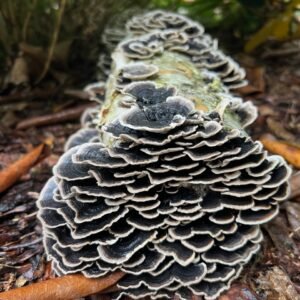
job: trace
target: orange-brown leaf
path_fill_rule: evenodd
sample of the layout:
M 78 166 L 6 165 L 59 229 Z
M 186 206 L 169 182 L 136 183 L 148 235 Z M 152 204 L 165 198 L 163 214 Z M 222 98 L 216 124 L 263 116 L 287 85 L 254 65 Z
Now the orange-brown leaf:
M 247 75 L 248 85 L 238 88 L 237 90 L 240 94 L 244 95 L 248 95 L 256 93 L 263 93 L 265 90 L 265 80 L 264 76 L 265 72 L 264 68 L 260 66 L 257 66 L 253 67 L 246 67 L 246 71 Z
M 100 292 L 115 284 L 118 280 L 124 276 L 124 272 L 116 272 L 111 274 L 106 277 L 97 279 L 87 278 L 82 275 L 78 274 L 72 275 L 67 275 L 59 278 L 55 278 L 44 281 L 27 286 L 15 289 L 0 293 L 0 300 L 31 300 L 35 299 L 44 300 L 67 300 L 84 297 L 92 294 Z
M 0 192 L 4 191 L 15 183 L 22 175 L 26 174 L 29 170 L 37 161 L 41 154 L 43 150 L 45 145 L 41 144 L 25 155 L 23 156 L 18 160 L 17 161 L 0 172 Z
M 278 154 L 282 156 L 291 164 L 296 168 L 300 168 L 300 148 L 289 144 L 288 143 L 270 139 L 266 137 L 261 137 L 260 140 L 266 149 L 273 153 Z

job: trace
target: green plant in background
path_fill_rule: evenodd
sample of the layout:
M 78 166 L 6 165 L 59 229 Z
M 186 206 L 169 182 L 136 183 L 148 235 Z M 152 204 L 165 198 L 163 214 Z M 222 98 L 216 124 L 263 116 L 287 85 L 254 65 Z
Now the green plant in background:
M 0 0 L 0 78 L 11 68 L 17 55 L 21 51 L 30 67 L 31 76 L 34 83 L 38 83 L 45 75 L 49 71 L 50 63 L 55 66 L 55 70 L 51 74 L 59 80 L 64 80 L 60 72 L 63 69 L 72 61 L 73 63 L 71 70 L 88 78 L 91 74 L 85 72 L 92 72 L 90 68 L 92 64 L 96 68 L 96 61 L 101 50 L 99 47 L 101 33 L 106 23 L 111 16 L 122 13 L 124 7 L 141 6 L 145 7 L 148 1 L 144 0 L 140 1 L 128 0 L 123 0 L 121 5 L 119 1 L 103 0 L 25 0 Z
M 256 30 L 263 24 L 266 7 L 266 0 L 201 0 L 153 0 L 153 6 L 168 9 L 172 9 L 176 8 L 180 11 L 186 14 L 192 18 L 200 22 L 208 29 L 224 37 L 225 36 L 231 39 L 231 37 L 238 38 L 242 38 Z
M 207 28 L 219 37 L 229 48 L 234 46 L 241 50 L 245 44 L 245 51 L 249 53 L 268 40 L 283 41 L 300 37 L 300 0 L 200 0 L 152 0 L 153 7 L 157 7 L 180 11 L 203 24 Z
M 283 41 L 300 38 L 300 0 L 293 0 L 291 1 L 287 1 L 287 5 L 283 8 L 281 12 L 272 16 L 264 25 L 260 30 L 253 35 L 245 45 L 245 51 L 250 52 L 256 49 L 260 45 L 270 39 L 277 41 Z
M 124 10 L 137 6 L 143 9 L 166 9 L 182 13 L 202 23 L 207 29 L 222 40 L 222 44 L 233 50 L 240 50 L 246 45 L 245 50 L 250 52 L 270 38 L 281 41 L 299 37 L 300 0 L 149 0 L 126 0 L 120 1 L 112 0 L 0 0 L 0 90 L 5 77 L 7 82 L 7 75 L 13 68 L 16 62 L 16 58 L 21 52 L 22 58 L 21 64 L 29 72 L 28 77 L 31 83 L 39 83 L 45 76 L 51 74 L 59 83 L 71 82 L 71 84 L 92 80 L 95 73 L 98 56 L 101 51 L 100 36 L 108 20 L 119 19 Z

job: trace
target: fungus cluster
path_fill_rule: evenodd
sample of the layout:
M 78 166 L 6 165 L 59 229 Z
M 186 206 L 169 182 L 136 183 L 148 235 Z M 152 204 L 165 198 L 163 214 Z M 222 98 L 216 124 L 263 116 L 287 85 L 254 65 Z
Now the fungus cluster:
M 235 87 L 242 82 L 241 69 L 237 67 L 232 69 L 230 75 L 222 77 L 219 66 L 215 68 L 201 65 L 210 72 L 201 71 L 193 58 L 197 51 L 191 46 L 195 39 L 213 45 L 210 38 L 204 35 L 200 25 L 178 15 L 160 12 L 154 12 L 141 17 L 133 18 L 126 26 L 137 36 L 121 43 L 115 51 L 113 74 L 107 84 L 106 100 L 100 114 L 98 109 L 89 110 L 82 117 L 83 128 L 72 136 L 66 146 L 66 151 L 54 168 L 54 175 L 47 183 L 42 191 L 38 202 L 40 219 L 43 225 L 45 249 L 56 273 L 60 275 L 80 272 L 89 277 L 100 277 L 117 270 L 123 270 L 126 274 L 118 284 L 120 290 L 112 295 L 114 299 L 120 299 L 124 294 L 136 299 L 148 296 L 152 299 L 172 297 L 176 295 L 181 299 L 192 299 L 192 295 L 204 296 L 207 300 L 217 298 L 239 275 L 244 265 L 259 251 L 262 237 L 260 225 L 269 221 L 278 213 L 279 203 L 286 199 L 289 190 L 287 181 L 291 171 L 280 156 L 269 156 L 260 142 L 252 140 L 243 129 L 256 118 L 256 110 L 252 104 L 230 95 L 227 89 L 229 81 Z M 162 60 L 156 60 L 156 56 L 163 57 L 166 52 L 174 52 L 178 61 L 171 73 Z M 189 65 L 177 52 L 183 49 L 190 50 Z M 211 51 L 199 56 L 216 57 L 215 53 L 220 53 Z M 201 81 L 192 82 L 190 78 L 200 75 Z M 231 59 L 225 57 L 226 65 L 231 67 Z M 205 99 L 207 107 L 201 102 Z
M 218 49 L 218 45 L 216 40 L 212 39 L 210 35 L 204 33 L 204 29 L 202 25 L 182 16 L 176 14 L 159 11 L 155 11 L 145 15 L 133 17 L 127 24 L 127 30 L 133 34 L 143 38 L 138 40 L 134 38 L 124 43 L 123 47 L 128 56 L 135 58 L 144 58 L 145 56 L 154 55 L 162 51 L 175 51 L 187 55 L 198 68 L 212 71 L 218 75 L 229 89 L 233 89 L 245 85 L 245 73 L 243 69 L 239 67 L 237 63 Z
M 212 71 L 220 77 L 225 85 L 230 89 L 234 89 L 245 85 L 245 71 L 230 57 L 225 55 L 218 47 L 218 42 L 209 35 L 204 33 L 204 29 L 202 25 L 180 15 L 168 12 L 160 11 L 154 11 L 149 13 L 134 17 L 127 22 L 125 32 L 119 28 L 113 29 L 111 27 L 107 28 L 103 37 L 103 43 L 109 49 L 111 49 L 126 36 L 132 37 L 125 41 L 122 46 L 127 56 L 133 59 L 138 60 L 149 58 L 155 55 L 158 55 L 165 51 L 174 51 L 186 55 L 199 69 Z M 110 71 L 110 55 L 100 55 L 99 66 L 102 72 L 107 76 Z

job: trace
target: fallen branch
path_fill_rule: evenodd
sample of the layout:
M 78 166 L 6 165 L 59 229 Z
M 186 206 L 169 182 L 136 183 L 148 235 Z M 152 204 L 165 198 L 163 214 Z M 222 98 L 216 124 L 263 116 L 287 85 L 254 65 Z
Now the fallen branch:
M 57 113 L 52 114 L 48 114 L 43 116 L 34 117 L 26 119 L 18 123 L 16 128 L 19 129 L 24 129 L 32 127 L 36 127 L 60 123 L 67 121 L 78 119 L 83 112 L 86 108 L 91 107 L 91 105 L 82 105 L 74 108 L 67 109 Z
M 84 100 L 90 100 L 91 97 L 89 93 L 83 90 L 69 89 L 65 89 L 67 90 L 63 90 L 65 91 L 63 92 L 65 96 L 69 96 L 70 97 L 79 99 Z
M 261 137 L 260 140 L 266 149 L 273 153 L 278 154 L 282 156 L 291 164 L 296 168 L 300 168 L 300 148 L 289 144 L 285 142 L 281 142 L 276 140 L 271 139 L 267 137 Z
M 93 294 L 100 292 L 104 290 L 118 282 L 125 274 L 121 272 L 117 272 L 111 274 L 106 277 L 97 279 L 87 278 L 82 275 L 78 274 L 72 275 L 67 275 L 59 278 L 55 278 L 40 282 L 36 283 L 23 287 L 15 289 L 0 293 L 0 300 L 11 300 L 15 299 L 22 300 L 31 300 L 35 299 L 44 300 L 67 300 L 84 297 Z
M 36 90 L 29 91 L 25 91 L 13 93 L 14 94 L 4 96 L 0 96 L 0 104 L 4 104 L 9 103 L 21 101 L 36 99 L 46 99 L 54 96 L 59 93 L 59 89 L 46 90 L 34 89 Z
M 42 90 L 38 88 L 30 91 L 22 91 L 13 93 L 8 95 L 0 96 L 0 104 L 9 104 L 13 102 L 23 101 L 37 99 L 48 99 L 57 95 L 61 93 L 66 96 L 75 98 L 83 100 L 90 100 L 91 95 L 87 92 L 82 90 L 70 89 L 62 90 L 62 88 L 57 88 Z
M 29 170 L 38 160 L 46 144 L 42 144 L 35 148 L 27 154 L 23 156 L 18 160 L 17 161 L 0 172 L 0 192 L 4 191 L 14 184 L 22 175 L 26 174 Z
M 41 238 L 36 238 L 35 240 L 25 243 L 20 243 L 16 245 L 6 246 L 0 246 L 0 249 L 5 251 L 9 251 L 17 249 L 26 247 L 31 246 L 35 244 L 37 244 L 41 242 L 42 242 L 42 238 L 40 237 Z

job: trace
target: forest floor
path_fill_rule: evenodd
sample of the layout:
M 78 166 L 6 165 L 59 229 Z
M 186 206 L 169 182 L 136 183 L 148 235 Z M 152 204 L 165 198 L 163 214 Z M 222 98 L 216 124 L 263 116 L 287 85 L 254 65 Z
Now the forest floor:
M 0 170 L 8 167 L 22 156 L 41 144 L 45 145 L 37 163 L 12 186 L 0 194 L 0 291 L 4 291 L 53 277 L 50 264 L 46 262 L 41 235 L 41 227 L 37 219 L 36 200 L 42 187 L 51 174 L 51 170 L 63 151 L 63 146 L 67 138 L 79 128 L 79 116 L 86 107 L 94 105 L 78 90 L 58 91 L 51 86 L 47 89 L 32 89 L 24 87 L 11 90 L 5 94 L 0 95 Z M 266 299 L 297 300 L 300 296 L 300 172 L 295 169 L 291 180 L 292 192 L 290 199 L 281 206 L 280 214 L 263 229 L 265 237 L 261 251 L 234 284 L 232 288 L 219 299 L 226 300 L 240 299 L 245 300 Z M 300 147 L 300 55 L 271 52 L 263 59 L 255 59 L 242 55 L 238 59 L 242 65 L 246 67 L 249 85 L 239 91 L 246 99 L 252 99 L 259 109 L 259 117 L 249 130 L 254 139 L 268 138 L 286 142 Z M 89 299 L 104 299 L 103 296 L 93 296 Z M 43 120 L 35 118 L 47 115 Z

